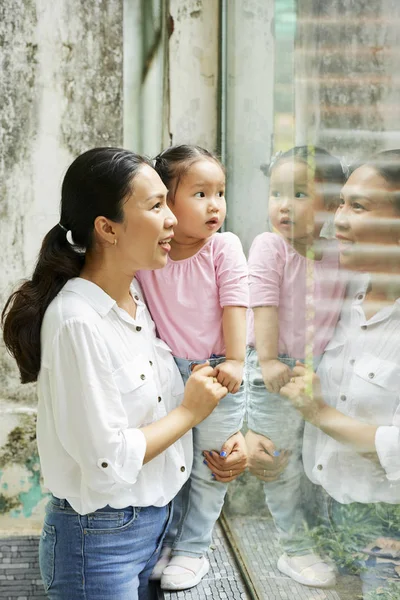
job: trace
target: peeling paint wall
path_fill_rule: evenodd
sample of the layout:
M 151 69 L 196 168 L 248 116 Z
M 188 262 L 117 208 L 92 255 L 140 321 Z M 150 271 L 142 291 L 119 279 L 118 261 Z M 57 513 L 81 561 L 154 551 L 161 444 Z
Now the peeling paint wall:
M 227 116 L 227 229 L 237 234 L 247 252 L 255 236 L 267 229 L 268 212 L 266 199 L 268 195 L 268 169 L 273 143 L 273 128 L 274 44 L 273 29 L 274 3 L 263 0 L 233 0 L 228 2 L 227 29 L 227 85 L 226 94 Z
M 0 104 L 1 108 L 0 131 L 0 237 L 2 241 L 0 256 L 0 302 L 2 306 L 16 282 L 30 274 L 43 236 L 57 222 L 62 176 L 69 164 L 80 152 L 97 145 L 121 145 L 123 137 L 122 93 L 123 89 L 123 0 L 59 0 L 52 2 L 45 0 L 3 0 L 0 4 Z M 21 386 L 15 364 L 0 345 L 0 533 L 36 531 L 40 525 L 44 501 L 34 438 L 36 397 L 34 385 Z
M 196 143 L 212 150 L 216 150 L 217 144 L 218 75 L 218 44 L 219 30 L 218 3 L 214 0 L 170 0 L 171 29 L 173 29 L 169 44 L 169 66 L 170 112 L 169 125 L 171 143 Z

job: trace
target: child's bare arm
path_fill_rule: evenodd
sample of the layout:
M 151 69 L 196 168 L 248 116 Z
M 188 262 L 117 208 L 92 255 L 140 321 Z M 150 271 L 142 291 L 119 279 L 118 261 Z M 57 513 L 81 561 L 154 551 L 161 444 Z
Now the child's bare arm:
M 235 393 L 238 391 L 242 381 L 246 342 L 246 307 L 226 306 L 223 310 L 223 332 L 226 351 L 226 361 L 215 367 L 218 372 L 217 379 L 223 385 L 228 388 L 228 392 Z
M 253 309 L 254 315 L 254 326 L 255 332 L 256 348 L 265 385 L 268 391 L 274 393 L 278 393 L 281 387 L 283 386 L 290 380 L 291 372 L 290 368 L 278 359 L 279 322 L 277 306 L 262 306 Z

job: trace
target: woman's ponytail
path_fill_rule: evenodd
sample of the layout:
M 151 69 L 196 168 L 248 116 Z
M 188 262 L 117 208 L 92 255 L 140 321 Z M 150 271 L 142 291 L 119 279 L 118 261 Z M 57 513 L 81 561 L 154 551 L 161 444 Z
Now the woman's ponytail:
M 40 332 L 44 314 L 48 306 L 68 280 L 79 275 L 84 263 L 84 255 L 75 251 L 72 245 L 67 241 L 66 232 L 60 225 L 56 225 L 48 232 L 43 241 L 35 269 L 31 280 L 25 281 L 9 298 L 2 313 L 3 336 L 6 347 L 18 364 L 22 384 L 36 381 L 39 373 L 41 352 L 40 341 Z
M 151 166 L 150 161 L 146 158 L 124 149 L 109 147 L 92 149 L 80 155 L 69 167 L 63 181 L 61 195 L 61 214 L 60 223 L 53 227 L 44 238 L 32 279 L 25 282 L 9 298 L 2 313 L 2 321 L 5 345 L 18 364 L 22 383 L 26 383 L 36 381 L 40 370 L 41 356 L 40 331 L 46 309 L 68 280 L 79 276 L 85 261 L 85 254 L 92 251 L 94 240 L 93 230 L 95 221 L 98 216 L 103 216 L 115 222 L 123 222 L 124 218 L 123 206 L 127 196 L 132 192 L 134 178 L 143 165 Z

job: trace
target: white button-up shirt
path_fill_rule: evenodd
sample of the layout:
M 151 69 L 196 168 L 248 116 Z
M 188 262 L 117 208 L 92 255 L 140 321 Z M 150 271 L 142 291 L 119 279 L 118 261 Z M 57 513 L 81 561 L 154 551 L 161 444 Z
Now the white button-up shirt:
M 144 303 L 137 283 L 132 284 L 131 292 L 137 305 L 135 320 L 97 285 L 79 277 L 68 281 L 46 311 L 41 330 L 41 368 L 38 380 L 38 400 L 37 439 L 45 486 L 57 497 L 66 499 L 78 513 L 85 514 L 107 505 L 117 508 L 128 506 L 164 506 L 175 496 L 189 476 L 192 462 L 192 440 L 190 432 L 154 459 L 143 465 L 146 448 L 146 440 L 140 428 L 162 418 L 183 400 L 183 383 L 168 346 L 156 337 L 154 324 Z
M 379 502 L 400 503 L 400 300 L 382 309 L 367 321 L 362 306 L 369 281 L 368 275 L 355 279 L 349 287 L 348 294 L 334 335 L 327 347 L 317 373 L 320 377 L 323 396 L 326 402 L 341 412 L 360 421 L 379 426 L 374 440 L 379 460 L 359 454 L 349 445 L 338 442 L 310 424 L 306 425 L 303 450 L 303 459 L 306 472 L 311 480 L 323 486 L 330 496 L 342 503 L 359 502 L 366 503 Z

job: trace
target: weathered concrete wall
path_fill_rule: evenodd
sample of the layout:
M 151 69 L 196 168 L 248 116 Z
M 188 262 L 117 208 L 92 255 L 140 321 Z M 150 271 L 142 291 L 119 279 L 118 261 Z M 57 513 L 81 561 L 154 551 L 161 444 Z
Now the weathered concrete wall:
M 21 3 L 17 0 L 3 0 L 0 4 L 0 104 L 2 111 L 0 126 L 0 237 L 2 241 L 0 257 L 0 301 L 1 306 L 18 280 L 30 274 L 43 235 L 57 222 L 61 180 L 67 166 L 82 151 L 97 145 L 122 144 L 122 72 L 123 64 L 122 41 L 123 21 L 122 0 L 32 0 Z M 35 389 L 33 385 L 20 386 L 15 364 L 0 345 L 0 533 L 37 530 L 40 525 L 43 499 L 34 440 Z
M 232 0 L 227 3 L 227 82 L 225 94 L 227 122 L 226 127 L 227 171 L 227 228 L 239 236 L 247 252 L 255 236 L 267 229 L 268 213 L 268 166 L 273 146 L 273 132 L 274 46 L 273 27 L 274 3 L 263 0 Z
M 170 0 L 171 29 L 173 28 L 169 43 L 169 73 L 170 107 L 169 126 L 171 143 L 196 143 L 212 150 L 216 150 L 217 142 L 218 75 L 218 3 L 214 0 Z
M 398 100 L 400 85 L 399 39 L 400 3 L 396 0 L 360 0 L 356 1 L 336 0 L 327 3 L 322 0 L 299 0 L 298 5 L 298 33 L 296 51 L 296 118 L 298 143 L 315 142 L 337 153 L 348 157 L 365 156 L 375 151 L 400 146 L 400 108 Z

